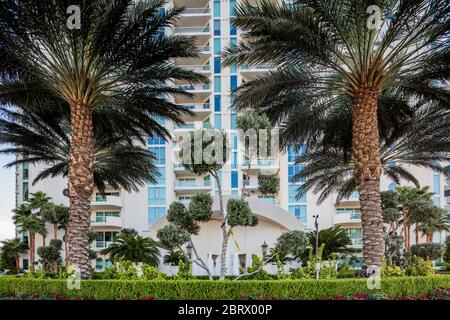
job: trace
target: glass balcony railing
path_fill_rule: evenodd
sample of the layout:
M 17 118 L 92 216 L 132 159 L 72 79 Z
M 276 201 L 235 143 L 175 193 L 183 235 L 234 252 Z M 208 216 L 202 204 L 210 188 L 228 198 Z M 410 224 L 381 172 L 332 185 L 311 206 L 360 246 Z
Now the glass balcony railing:
M 210 28 L 209 26 L 205 26 L 203 27 L 175 27 L 174 30 L 175 33 L 210 33 Z
M 245 64 L 241 66 L 242 71 L 243 70 L 264 70 L 271 69 L 272 67 L 272 66 L 265 64 L 254 65 L 250 66 L 246 64 Z
M 210 108 L 210 104 L 208 103 L 203 103 L 199 104 L 195 104 L 183 105 L 184 108 L 192 111 L 201 110 L 209 110 Z
M 277 165 L 275 160 L 267 159 L 260 159 L 262 160 L 253 161 L 252 160 L 251 165 L 255 166 L 264 167 L 269 167 Z M 244 160 L 243 164 L 244 166 L 248 166 L 249 162 L 248 160 Z
M 195 127 L 196 126 L 192 123 L 189 123 L 185 124 L 180 124 L 176 126 L 176 129 L 194 129 Z
M 210 8 L 187 8 L 182 11 L 182 14 L 209 14 L 210 12 Z
M 211 186 L 211 182 L 210 181 L 206 181 L 198 182 L 194 180 L 184 180 L 180 181 L 178 179 L 175 183 L 176 186 L 181 187 L 209 187 Z
M 191 71 L 200 72 L 209 71 L 211 70 L 211 66 L 208 64 L 206 65 L 189 65 L 179 66 L 182 68 Z
M 210 46 L 204 46 L 200 48 L 200 52 L 205 53 L 210 53 L 211 51 L 211 50 Z
M 209 84 L 206 84 L 202 85 L 180 85 L 176 87 L 181 90 L 192 91 L 197 91 L 210 90 L 210 86 Z

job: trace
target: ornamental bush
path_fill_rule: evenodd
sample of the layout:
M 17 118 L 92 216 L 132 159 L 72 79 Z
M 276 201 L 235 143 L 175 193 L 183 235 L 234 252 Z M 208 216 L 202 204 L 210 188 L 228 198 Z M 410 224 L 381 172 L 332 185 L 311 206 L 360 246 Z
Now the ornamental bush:
M 423 243 L 421 244 L 416 244 L 411 246 L 410 251 L 414 256 L 416 256 L 420 257 L 424 259 L 432 260 L 441 258 L 443 253 L 443 245 L 435 243 Z
M 264 175 L 260 174 L 258 177 L 258 191 L 262 193 L 263 194 L 274 194 L 278 192 L 279 191 L 280 183 L 279 179 L 277 175 Z
M 244 296 L 253 296 L 257 295 L 277 297 L 289 297 L 295 299 L 319 299 L 337 296 L 346 296 L 358 293 L 364 294 L 376 293 L 367 288 L 367 279 L 340 279 L 304 280 L 253 280 L 239 281 L 227 280 L 223 281 L 197 280 L 156 280 L 152 281 L 136 280 L 82 280 L 80 290 L 68 289 L 66 279 L 30 279 L 22 277 L 4 276 L 0 278 L 0 292 L 11 293 L 19 293 L 23 292 L 48 294 L 53 293 L 63 294 L 70 298 L 109 300 L 126 298 L 133 299 L 152 296 L 158 299 L 179 299 L 184 300 L 191 299 L 195 300 L 212 299 L 237 300 Z M 435 275 L 426 277 L 399 277 L 389 278 L 381 277 L 381 289 L 375 292 L 391 297 L 419 295 L 425 295 L 435 291 L 439 288 L 450 288 L 450 275 Z

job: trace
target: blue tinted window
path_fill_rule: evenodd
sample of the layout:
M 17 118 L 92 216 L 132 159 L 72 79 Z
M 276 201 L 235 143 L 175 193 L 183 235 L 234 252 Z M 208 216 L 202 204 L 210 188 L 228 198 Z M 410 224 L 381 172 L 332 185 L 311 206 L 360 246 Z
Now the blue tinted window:
M 433 192 L 439 194 L 440 194 L 440 175 L 435 175 L 437 174 L 433 175 Z
M 306 148 L 303 144 L 301 147 L 290 145 L 288 148 L 288 161 L 291 162 L 295 162 L 299 156 L 300 156 L 305 152 L 305 148 Z
M 300 178 L 302 179 L 295 180 L 294 177 L 296 175 L 302 171 L 304 167 L 304 165 L 289 165 L 288 168 L 288 181 L 291 182 L 304 182 L 307 180 L 304 178 Z
M 151 147 L 150 146 L 149 151 L 153 153 L 155 157 L 155 164 L 161 164 L 159 165 L 165 164 L 165 147 Z
M 165 215 L 165 207 L 151 207 L 149 208 L 148 209 L 148 224 L 153 224 L 161 217 Z
M 157 169 L 159 174 L 160 175 L 156 177 L 156 183 L 150 185 L 165 185 L 166 179 L 165 173 L 166 173 L 165 167 L 158 167 Z
M 214 79 L 214 92 L 217 93 L 221 93 L 221 77 L 219 76 L 215 76 Z
M 234 23 L 232 21 L 230 24 L 230 35 L 234 36 L 237 35 L 237 29 Z
M 214 20 L 214 36 L 220 36 L 221 32 L 220 29 L 220 20 Z
M 230 0 L 230 16 L 236 16 L 235 10 L 236 4 L 236 0 Z
M 161 145 L 165 144 L 164 138 L 162 136 L 158 135 L 154 136 L 156 137 L 150 137 L 148 140 L 148 144 L 151 145 Z
M 233 151 L 232 154 L 231 165 L 232 169 L 237 169 L 237 164 L 238 160 L 237 162 L 238 153 L 235 151 Z
M 306 193 L 304 194 L 298 199 L 296 197 L 298 193 L 298 185 L 289 185 L 288 188 L 288 195 L 289 201 L 290 203 L 297 202 L 306 202 Z
M 234 113 L 230 115 L 230 121 L 231 123 L 230 122 L 231 129 L 236 129 L 237 127 L 237 114 Z
M 221 58 L 219 57 L 214 57 L 214 73 L 220 73 L 221 71 Z
M 219 95 L 215 95 L 214 98 L 214 111 L 216 112 L 220 112 L 221 110 L 221 96 Z
M 221 130 L 222 126 L 221 125 L 221 115 L 219 114 L 215 114 L 214 117 L 214 129 L 216 129 Z
M 236 171 L 232 171 L 231 174 L 231 188 L 238 188 L 238 172 Z
M 306 213 L 307 215 L 306 205 L 290 205 L 289 208 L 289 212 L 293 215 L 304 224 L 306 224 Z
M 220 55 L 221 53 L 221 42 L 220 38 L 215 38 L 214 41 L 214 54 L 216 55 Z
M 237 77 L 236 75 L 232 75 L 230 78 L 230 86 L 231 90 L 233 90 L 237 89 Z
M 221 12 L 220 7 L 221 5 L 220 0 L 214 0 L 214 17 L 220 17 Z
M 165 187 L 149 187 L 148 190 L 148 204 L 151 205 L 163 205 L 165 204 L 166 196 L 166 191 Z

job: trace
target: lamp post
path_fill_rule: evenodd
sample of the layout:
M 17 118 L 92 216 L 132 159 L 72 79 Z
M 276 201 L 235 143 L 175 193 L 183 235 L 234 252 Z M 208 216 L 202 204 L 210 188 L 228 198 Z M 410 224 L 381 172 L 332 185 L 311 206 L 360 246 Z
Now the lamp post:
M 267 254 L 267 251 L 268 247 L 267 242 L 266 244 L 265 240 L 261 247 L 262 249 L 262 253 L 264 258 Z
M 313 217 L 315 220 L 314 224 L 315 228 L 316 237 L 315 242 L 315 278 L 318 279 L 319 279 L 320 264 L 318 262 L 318 248 L 319 240 L 318 223 L 318 219 L 319 215 L 313 215 Z
M 191 243 L 188 243 L 186 246 L 187 254 L 189 259 L 193 258 L 192 257 L 192 247 Z

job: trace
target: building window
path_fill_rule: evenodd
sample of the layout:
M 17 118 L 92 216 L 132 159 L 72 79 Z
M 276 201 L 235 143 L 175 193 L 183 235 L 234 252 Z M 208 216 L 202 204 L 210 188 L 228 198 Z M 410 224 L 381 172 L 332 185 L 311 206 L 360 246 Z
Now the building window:
M 304 168 L 304 165 L 289 165 L 288 168 L 288 181 L 291 182 L 305 182 L 306 180 L 304 177 L 300 179 L 295 179 L 295 176 L 301 172 Z
M 232 36 L 236 36 L 237 34 L 237 29 L 234 23 L 232 21 L 230 24 L 230 35 Z
M 230 75 L 230 89 L 233 90 L 237 89 L 238 84 L 237 83 L 237 77 L 236 75 L 232 75 L 231 77 Z
M 219 76 L 215 76 L 214 79 L 214 92 L 217 93 L 221 93 L 221 77 Z
M 350 215 L 350 219 L 353 219 L 357 220 L 361 219 L 361 210 L 358 208 L 339 208 L 337 209 L 336 210 L 336 214 L 343 214 Z
M 23 194 L 23 201 L 28 201 L 29 199 L 29 183 L 27 182 L 23 182 L 22 190 Z
M 219 95 L 215 95 L 214 98 L 214 111 L 216 112 L 220 112 L 221 110 L 221 96 Z
M 24 270 L 28 270 L 29 266 L 29 260 L 27 259 L 23 259 L 22 262 L 22 269 Z
M 154 183 L 148 183 L 151 185 L 165 185 L 166 181 L 166 174 L 165 176 L 166 171 L 165 167 L 158 167 L 157 170 L 159 175 L 156 176 L 156 182 Z
M 346 230 L 349 237 L 352 243 L 352 245 L 357 246 L 363 245 L 362 244 L 362 233 L 360 228 L 350 228 Z
M 237 114 L 233 113 L 230 116 L 230 128 L 233 130 L 237 128 Z
M 164 187 L 149 187 L 148 190 L 148 204 L 151 205 L 165 205 L 166 195 L 166 188 Z
M 232 171 L 231 174 L 231 188 L 238 188 L 238 172 L 236 171 Z
M 306 148 L 303 144 L 301 147 L 292 145 L 291 144 L 288 148 L 288 162 L 296 162 L 298 157 L 299 157 L 305 152 L 305 148 Z
M 221 130 L 222 126 L 221 125 L 221 115 L 219 114 L 215 114 L 214 117 L 214 129 Z
M 289 202 L 292 203 L 299 202 L 306 203 L 306 193 L 305 193 L 298 199 L 297 200 L 298 187 L 300 186 L 296 185 L 289 185 L 288 188 L 288 194 Z
M 214 19 L 214 36 L 219 36 L 221 35 L 220 26 L 220 20 L 216 19 L 215 21 Z
M 166 147 L 151 147 L 150 146 L 149 151 L 154 154 L 155 158 L 155 164 L 158 165 L 163 165 L 166 163 L 165 148 Z
M 24 162 L 22 165 L 23 180 L 28 180 L 29 178 L 29 164 L 28 162 Z
M 231 165 L 232 169 L 237 169 L 238 165 L 237 167 L 238 159 L 238 153 L 235 151 L 232 152 Z
M 214 0 L 214 17 L 220 17 L 221 13 L 221 12 L 220 8 L 221 4 L 220 0 Z
M 148 210 L 148 223 L 149 225 L 153 224 L 161 217 L 165 215 L 166 211 L 165 207 L 149 207 Z
M 155 135 L 157 136 L 151 137 L 148 140 L 148 144 L 151 145 L 164 145 L 165 143 L 165 141 L 163 137 L 159 135 Z
M 236 4 L 236 0 L 230 0 L 230 16 L 232 17 L 236 16 L 235 10 Z
M 220 73 L 221 71 L 221 58 L 219 57 L 214 57 L 214 73 Z
M 306 225 L 307 219 L 306 215 L 307 213 L 307 209 L 306 205 L 289 205 L 288 210 L 291 214 L 301 222 Z
M 220 55 L 221 53 L 221 42 L 220 38 L 215 38 L 214 41 L 214 54 L 216 55 Z

